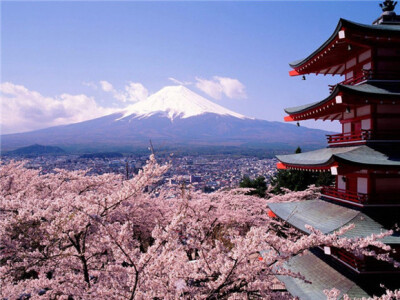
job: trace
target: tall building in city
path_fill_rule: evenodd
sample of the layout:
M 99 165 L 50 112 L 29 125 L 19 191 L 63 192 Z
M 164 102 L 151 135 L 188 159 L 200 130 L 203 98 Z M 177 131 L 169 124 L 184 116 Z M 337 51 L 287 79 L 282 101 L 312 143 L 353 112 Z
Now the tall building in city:
M 343 75 L 345 80 L 329 88 L 329 96 L 320 101 L 285 109 L 287 115 L 284 120 L 297 122 L 310 119 L 341 122 L 342 133 L 327 136 L 328 148 L 304 153 L 278 156 L 278 168 L 289 170 L 302 170 L 312 172 L 331 172 L 335 177 L 335 184 L 322 189 L 320 199 L 300 202 L 270 204 L 270 208 L 275 215 L 302 231 L 307 232 L 305 225 L 308 224 L 325 233 L 331 233 L 349 224 L 354 224 L 355 228 L 345 233 L 346 237 L 356 237 L 367 236 L 393 228 L 397 222 L 400 226 L 400 18 L 394 11 L 396 4 L 392 1 L 386 1 L 380 4 L 383 11 L 382 15 L 370 25 L 359 24 L 348 20 L 341 19 L 333 33 L 323 44 L 306 58 L 291 63 L 290 76 L 304 76 L 308 74 Z M 400 288 L 400 271 L 387 263 L 381 262 L 369 257 L 357 256 L 343 250 L 324 247 L 306 255 L 295 257 L 288 263 L 287 267 L 304 275 L 312 284 L 288 277 L 279 277 L 285 284 L 289 292 L 301 299 L 321 299 L 325 297 L 322 291 L 326 289 L 337 288 L 344 294 L 354 297 L 381 295 L 385 290 L 379 285 L 383 284 L 389 288 Z M 399 251 L 391 256 L 400 260 L 400 235 L 396 232 L 391 236 L 385 237 L 382 241 Z

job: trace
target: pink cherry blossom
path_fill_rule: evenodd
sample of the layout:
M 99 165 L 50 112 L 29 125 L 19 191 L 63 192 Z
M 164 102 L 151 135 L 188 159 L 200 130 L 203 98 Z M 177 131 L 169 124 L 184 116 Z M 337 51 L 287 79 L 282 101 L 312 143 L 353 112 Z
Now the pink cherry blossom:
M 314 186 L 303 192 L 289 192 L 285 195 L 262 198 L 245 195 L 246 190 L 235 189 L 207 194 L 192 191 L 188 188 L 171 189 L 160 184 L 160 178 L 168 169 L 168 165 L 159 166 L 152 155 L 146 166 L 133 178 L 129 180 L 114 174 L 91 176 L 82 171 L 57 170 L 53 173 L 42 174 L 40 170 L 25 169 L 23 162 L 13 162 L 1 165 L 0 174 L 0 275 L 2 283 L 1 296 L 8 299 L 225 299 L 264 298 L 288 299 L 291 295 L 274 291 L 277 275 L 288 275 L 307 280 L 302 275 L 285 269 L 282 265 L 291 257 L 307 252 L 309 248 L 326 245 L 390 261 L 390 256 L 381 253 L 377 255 L 370 247 L 390 251 L 389 247 L 378 240 L 391 232 L 364 238 L 351 239 L 340 236 L 352 227 L 344 228 L 333 234 L 326 235 L 310 227 L 311 235 L 305 235 L 268 215 L 268 203 L 273 202 L 306 200 L 318 197 L 318 190 Z M 327 298 L 335 300 L 336 291 L 327 291 Z M 399 296 L 399 291 L 388 291 L 386 297 Z

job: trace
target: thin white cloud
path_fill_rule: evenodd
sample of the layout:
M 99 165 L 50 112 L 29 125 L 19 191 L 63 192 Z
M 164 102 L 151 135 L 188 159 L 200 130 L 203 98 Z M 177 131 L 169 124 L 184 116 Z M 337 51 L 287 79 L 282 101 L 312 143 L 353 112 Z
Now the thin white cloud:
M 181 81 L 172 77 L 169 77 L 168 79 L 173 82 L 177 84 L 185 86 L 191 85 L 194 83 L 192 82 L 187 82 Z
M 215 76 L 210 80 L 196 77 L 196 87 L 211 97 L 215 99 L 220 99 L 225 96 L 231 99 L 243 99 L 247 98 L 245 87 L 241 82 L 237 79 L 226 77 Z
M 133 102 L 142 101 L 148 98 L 148 91 L 141 83 L 137 83 L 131 82 L 126 86 L 125 87 L 125 93 L 121 93 L 122 95 L 123 102 Z
M 103 81 L 105 80 L 99 82 L 103 91 L 107 92 L 112 93 L 113 97 L 118 100 L 122 102 L 136 102 L 145 100 L 148 96 L 148 90 L 140 83 L 130 82 L 125 86 L 123 91 L 119 91 L 115 89 L 114 88 L 112 84 L 107 81 Z
M 95 90 L 97 90 L 98 87 L 97 86 L 94 82 L 82 82 L 83 85 L 91 88 Z
M 211 97 L 215 99 L 221 99 L 223 92 L 222 93 L 222 88 L 219 83 L 212 80 L 209 80 L 200 78 L 196 78 L 197 84 L 196 82 L 196 87 Z
M 99 82 L 102 90 L 106 92 L 110 92 L 114 91 L 113 85 L 107 81 L 101 81 Z
M 115 110 L 99 106 L 92 97 L 83 94 L 73 95 L 65 93 L 55 97 L 46 97 L 35 91 L 31 91 L 21 85 L 17 85 L 9 82 L 0 83 L 2 119 L 1 120 L 2 134 L 29 131 L 53 126 L 80 122 L 113 113 Z
M 245 87 L 238 79 L 236 79 L 225 77 L 221 77 L 215 76 L 214 79 L 218 81 L 222 88 L 223 93 L 229 98 L 234 99 L 243 99 L 247 98 Z

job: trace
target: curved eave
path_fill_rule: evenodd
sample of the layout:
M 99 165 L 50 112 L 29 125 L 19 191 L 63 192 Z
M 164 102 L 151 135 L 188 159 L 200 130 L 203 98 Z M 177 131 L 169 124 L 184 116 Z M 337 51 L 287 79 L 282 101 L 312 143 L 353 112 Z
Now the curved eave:
M 340 90 L 341 85 L 337 85 L 334 89 L 332 93 L 326 98 L 320 101 L 307 104 L 301 106 L 286 108 L 284 110 L 287 114 L 292 115 L 290 116 L 304 113 L 308 113 L 314 109 L 319 108 L 324 105 L 333 100 L 338 94 Z
M 277 158 L 281 163 L 289 168 L 295 169 L 296 168 L 311 168 L 315 169 L 320 168 L 329 168 L 334 162 L 334 154 L 352 150 L 358 147 L 338 147 L 336 148 L 325 148 L 317 150 L 302 153 L 287 155 L 276 155 Z
M 364 83 L 356 86 L 352 86 L 339 84 L 335 87 L 331 94 L 326 98 L 320 101 L 296 107 L 287 108 L 283 110 L 290 115 L 284 119 L 287 121 L 292 121 L 303 120 L 313 118 L 319 114 L 326 112 L 327 113 L 334 113 L 333 106 L 343 104 L 342 98 L 335 98 L 339 95 L 345 97 L 348 95 L 359 97 L 363 102 L 359 104 L 365 105 L 365 100 L 370 99 L 372 104 L 373 99 L 378 99 L 380 103 L 382 100 L 396 101 L 400 101 L 400 82 L 388 83 L 371 81 L 367 81 Z M 342 105 L 341 110 L 342 112 L 344 110 L 344 106 Z
M 332 35 L 316 50 L 307 57 L 303 59 L 297 60 L 290 63 L 289 64 L 294 70 L 290 72 L 290 76 L 294 76 L 302 74 L 306 74 L 308 72 L 299 72 L 298 69 L 308 63 L 317 56 L 321 53 L 325 51 L 338 37 L 338 33 L 343 29 L 361 31 L 367 34 L 383 36 L 387 36 L 391 38 L 400 37 L 400 25 L 369 25 L 361 24 L 350 21 L 344 19 L 340 19 L 338 24 Z
M 281 162 L 277 162 L 277 169 L 282 170 L 296 170 L 300 171 L 317 172 L 325 172 L 330 171 L 332 167 L 337 167 L 337 164 L 334 162 L 322 165 L 301 165 L 289 164 Z
M 296 69 L 300 67 L 309 61 L 316 55 L 326 48 L 329 45 L 337 38 L 337 35 L 340 30 L 343 26 L 343 21 L 347 21 L 343 19 L 340 19 L 338 24 L 332 35 L 316 50 L 307 57 L 306 58 L 297 60 L 290 63 L 288 64 L 294 69 Z
M 276 156 L 281 163 L 281 169 L 288 168 L 286 169 L 320 170 L 326 170 L 338 165 L 336 163 L 342 163 L 348 165 L 381 167 L 398 169 L 400 166 L 400 145 L 389 144 L 389 145 L 370 146 L 362 145 L 364 146 L 344 147 L 326 148 L 303 153 L 288 155 L 280 155 Z

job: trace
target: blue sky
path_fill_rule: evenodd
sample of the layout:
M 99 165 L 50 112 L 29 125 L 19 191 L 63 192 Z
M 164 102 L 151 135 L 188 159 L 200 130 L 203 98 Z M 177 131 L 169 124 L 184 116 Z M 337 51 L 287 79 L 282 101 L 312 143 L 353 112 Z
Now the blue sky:
M 328 95 L 328 85 L 341 81 L 340 77 L 309 76 L 306 81 L 288 76 L 289 62 L 307 56 L 331 35 L 340 17 L 363 23 L 369 24 L 380 15 L 379 1 L 232 1 L 173 2 L 169 1 L 73 2 L 25 2 L 1 1 L 1 76 L 3 99 L 3 113 L 2 117 L 3 133 L 20 131 L 77 121 L 103 114 L 126 105 L 173 83 L 170 78 L 189 83 L 188 87 L 211 100 L 234 111 L 256 118 L 282 122 L 284 115 L 283 108 L 321 100 Z M 229 83 L 232 92 L 208 93 L 199 89 L 201 80 L 212 88 L 221 83 L 218 78 L 233 79 Z M 322 123 L 311 121 L 302 125 L 338 131 L 338 123 Z

